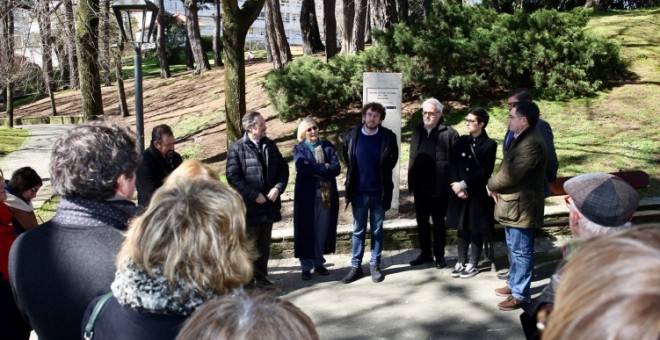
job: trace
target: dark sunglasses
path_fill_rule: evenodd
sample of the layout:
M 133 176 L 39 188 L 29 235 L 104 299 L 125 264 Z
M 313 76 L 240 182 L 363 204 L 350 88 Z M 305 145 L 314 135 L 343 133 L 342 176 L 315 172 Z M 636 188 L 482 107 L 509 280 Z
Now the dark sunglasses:
M 308 127 L 307 132 L 310 132 L 318 130 L 318 127 L 316 126 L 314 126 L 309 128 Z

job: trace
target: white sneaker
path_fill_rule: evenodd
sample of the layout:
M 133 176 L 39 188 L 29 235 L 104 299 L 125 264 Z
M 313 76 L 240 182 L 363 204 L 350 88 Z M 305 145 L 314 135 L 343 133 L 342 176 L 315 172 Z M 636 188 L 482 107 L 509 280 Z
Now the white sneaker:
M 465 266 L 461 263 L 456 263 L 454 269 L 451 274 L 451 277 L 456 278 L 457 278 L 460 276 L 461 272 L 465 270 Z
M 479 273 L 479 269 L 471 264 L 468 264 L 465 268 L 459 275 L 462 278 L 470 278 L 475 276 Z

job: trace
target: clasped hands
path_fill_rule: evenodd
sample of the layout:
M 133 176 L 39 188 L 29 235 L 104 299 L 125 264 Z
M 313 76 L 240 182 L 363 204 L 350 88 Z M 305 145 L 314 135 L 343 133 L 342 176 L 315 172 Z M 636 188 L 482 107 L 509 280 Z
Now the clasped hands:
M 264 196 L 261 192 L 257 197 L 255 201 L 257 202 L 255 203 L 261 204 L 266 203 L 267 199 L 273 202 L 277 199 L 280 193 L 279 189 L 275 187 L 269 191 L 268 196 Z
M 452 189 L 457 196 L 462 199 L 467 199 L 468 197 L 467 190 L 462 187 L 460 183 L 461 182 L 452 182 L 451 185 Z

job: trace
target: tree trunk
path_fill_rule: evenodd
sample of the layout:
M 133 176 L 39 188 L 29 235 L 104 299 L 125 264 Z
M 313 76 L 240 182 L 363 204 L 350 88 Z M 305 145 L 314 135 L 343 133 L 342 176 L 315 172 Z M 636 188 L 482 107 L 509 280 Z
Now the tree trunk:
M 303 41 L 303 49 L 304 55 L 312 55 L 317 52 L 325 49 L 321 41 L 315 10 L 314 0 L 302 0 L 300 20 L 301 30 Z
M 355 15 L 355 10 L 356 2 L 353 0 L 343 0 L 342 13 L 342 25 L 343 29 L 342 32 L 341 55 L 347 55 L 355 52 L 351 50 L 351 45 L 353 30 L 353 23 Z
M 99 19 L 97 15 L 99 12 L 99 4 L 98 0 L 80 0 L 78 7 L 76 30 L 78 49 L 79 70 L 82 102 L 82 111 L 86 120 L 98 115 L 103 115 L 103 105 L 101 91 L 98 60 L 98 37 Z
M 210 65 L 202 46 L 201 39 L 200 28 L 199 30 L 198 9 L 197 0 L 185 0 L 185 4 L 186 26 L 192 52 L 195 63 L 195 67 L 194 74 L 201 74 L 202 72 L 210 70 Z
M 10 128 L 14 128 L 14 120 L 13 114 L 14 110 L 13 87 L 11 80 L 13 72 L 15 68 L 14 52 L 14 19 L 13 12 L 8 3 L 4 1 L 1 3 L 0 17 L 2 32 L 0 44 L 3 62 L 0 66 L 2 70 L 0 79 L 2 91 L 5 99 L 5 109 L 7 120 L 7 124 Z
M 398 17 L 400 22 L 405 23 L 407 26 L 409 23 L 409 1 L 407 0 L 398 0 L 397 3 Z
M 369 0 L 370 4 L 371 12 L 371 27 L 378 30 L 385 31 L 389 30 L 397 21 L 396 5 L 395 0 Z
M 267 62 L 272 63 L 273 61 L 273 52 L 272 52 L 270 43 L 268 43 L 269 41 L 269 34 L 268 30 L 264 30 L 264 39 L 266 43 L 263 45 L 265 45 L 266 57 Z M 266 5 L 265 3 L 264 8 Z
M 367 9 L 367 0 L 355 0 L 355 13 L 353 25 L 353 30 L 351 44 L 349 48 L 351 53 L 356 53 L 359 51 L 364 51 L 365 46 L 365 42 Z
M 422 0 L 423 15 L 425 18 L 430 16 L 432 9 L 432 0 Z
M 286 38 L 285 32 L 280 10 L 280 4 L 279 0 L 266 0 L 265 5 L 266 21 L 265 19 L 266 41 L 268 46 L 266 50 L 270 50 L 273 66 L 276 69 L 282 69 L 286 63 L 290 62 L 292 58 L 289 45 Z
M 103 79 L 104 86 L 111 86 L 111 72 L 110 68 L 111 62 L 110 40 L 111 42 L 110 33 L 110 1 L 103 1 L 103 9 L 101 12 L 101 19 L 100 21 L 102 29 L 100 30 L 101 36 L 100 42 L 101 42 L 100 50 L 101 54 L 100 63 L 102 69 Z
M 245 38 L 249 28 L 257 17 L 264 4 L 265 0 L 247 0 L 240 9 L 237 0 L 226 0 L 222 1 L 223 17 L 223 42 L 225 54 L 225 104 L 226 116 L 227 148 L 232 143 L 242 136 L 240 125 L 241 117 L 246 113 L 245 74 L 245 61 L 244 56 Z
M 118 102 L 120 114 L 124 117 L 128 117 L 129 113 L 126 96 L 124 85 L 123 75 L 122 70 L 122 57 L 124 49 L 124 44 L 121 42 L 119 42 L 114 56 L 115 66 L 115 71 L 117 80 L 117 84 Z
M 187 29 L 186 28 L 185 44 L 184 48 L 186 59 L 186 66 L 187 70 L 193 70 L 194 68 L 194 60 L 192 51 L 189 37 L 187 33 Z
M 367 0 L 366 12 L 365 25 L 365 44 L 371 44 L 371 39 L 372 41 L 371 34 L 372 27 L 371 22 L 372 20 L 370 19 L 371 15 L 371 6 Z
M 221 37 L 221 26 L 222 19 L 221 4 L 221 0 L 214 0 L 214 12 L 213 16 L 215 25 L 214 29 L 213 42 L 213 53 L 215 65 L 218 67 L 220 66 L 224 66 L 222 59 L 222 51 L 223 47 Z
M 65 19 L 66 45 L 66 50 L 67 58 L 66 63 L 68 64 L 69 74 L 69 89 L 79 89 L 80 87 L 79 75 L 78 74 L 79 70 L 78 66 L 77 51 L 75 25 L 74 13 L 72 0 L 64 0 L 65 12 L 66 21 Z
M 326 57 L 326 62 L 330 59 L 336 55 L 337 47 L 337 25 L 335 11 L 336 0 L 324 0 L 324 16 Z
M 51 110 L 51 115 L 56 116 L 57 114 L 56 106 L 54 96 L 55 85 L 53 77 L 52 45 L 52 35 L 50 15 L 50 9 L 49 2 L 45 1 L 39 3 L 37 10 L 37 18 L 40 31 L 42 54 L 42 68 L 44 84 L 49 97 Z
M 157 51 L 159 59 L 160 73 L 160 79 L 169 78 L 171 75 L 168 57 L 167 58 L 166 43 L 166 37 L 167 39 L 166 30 L 166 25 L 164 11 L 164 0 L 158 0 L 158 4 L 159 10 L 156 20 L 158 24 L 157 29 L 157 36 L 156 43 Z M 121 55 L 120 57 L 120 66 L 121 64 Z
M 13 87 L 12 83 L 11 82 L 7 82 L 6 86 L 5 95 L 5 108 L 7 119 L 8 124 L 7 125 L 11 128 L 15 127 L 14 126 L 14 121 L 13 116 L 14 110 Z

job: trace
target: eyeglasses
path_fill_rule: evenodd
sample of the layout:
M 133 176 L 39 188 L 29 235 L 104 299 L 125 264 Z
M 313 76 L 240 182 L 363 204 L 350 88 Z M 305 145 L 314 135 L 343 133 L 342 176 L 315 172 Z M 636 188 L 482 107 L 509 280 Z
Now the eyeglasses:
M 314 126 L 309 128 L 308 127 L 307 132 L 317 131 L 318 129 L 318 127 L 316 126 Z
M 516 104 L 520 101 L 515 101 L 511 102 L 507 102 L 507 104 L 508 108 L 512 108 L 516 106 Z
M 466 124 L 471 124 L 478 123 L 478 121 L 476 120 L 469 119 L 465 119 Z
M 510 120 L 512 120 L 518 118 L 522 118 L 523 116 L 508 115 L 507 119 Z
M 423 115 L 433 116 L 437 114 L 437 112 L 431 111 L 425 111 L 424 110 Z
M 37 187 L 29 189 L 34 193 L 37 193 L 39 190 L 39 188 L 35 188 Z

